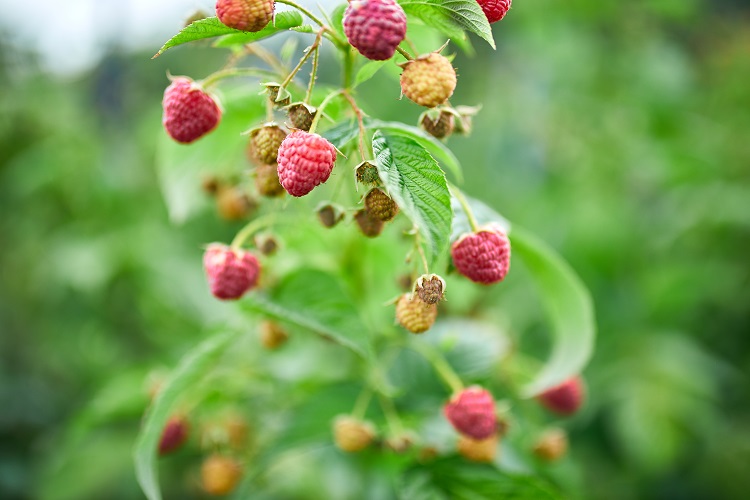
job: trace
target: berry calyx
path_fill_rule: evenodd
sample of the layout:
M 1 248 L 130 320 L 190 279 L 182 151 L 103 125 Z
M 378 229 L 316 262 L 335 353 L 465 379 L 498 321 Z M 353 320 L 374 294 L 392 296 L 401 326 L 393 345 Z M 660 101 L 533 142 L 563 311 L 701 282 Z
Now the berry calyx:
M 551 411 L 560 415 L 566 416 L 576 413 L 581 406 L 583 401 L 583 388 L 582 379 L 578 376 L 567 380 L 560 384 L 545 391 L 537 396 L 538 399 L 542 405 Z
M 216 5 L 216 15 L 223 24 L 231 28 L 243 31 L 254 32 L 259 31 L 269 24 L 273 16 L 275 2 L 272 0 L 217 0 Z
M 435 52 L 407 62 L 403 64 L 404 69 L 400 79 L 402 94 L 417 104 L 431 108 L 442 104 L 453 94 L 457 81 L 455 70 L 447 58 Z
M 167 422 L 163 430 L 160 440 L 158 448 L 159 455 L 165 455 L 178 449 L 184 444 L 188 437 L 189 431 L 189 423 L 183 416 L 172 416 Z
M 269 82 L 264 84 L 266 89 L 270 103 L 276 108 L 282 108 L 288 106 L 291 102 L 291 96 L 289 92 L 278 83 L 274 82 Z
M 512 0 L 476 0 L 486 16 L 489 23 L 493 23 L 503 19 L 511 7 Z
M 491 284 L 502 281 L 507 274 L 510 266 L 511 247 L 509 239 L 503 230 L 495 226 L 490 226 L 473 233 L 465 234 L 452 244 L 451 251 L 451 256 L 457 271 L 476 283 Z
M 477 440 L 461 435 L 458 440 L 457 447 L 459 454 L 468 460 L 476 462 L 485 463 L 493 462 L 497 454 L 498 444 L 498 434 L 494 434 L 487 438 Z
M 478 386 L 472 386 L 454 395 L 444 407 L 444 415 L 458 432 L 468 437 L 478 440 L 486 439 L 496 433 L 497 427 L 497 421 L 494 398 L 490 392 Z
M 290 195 L 300 197 L 307 194 L 318 185 L 327 181 L 333 169 L 336 158 L 336 151 L 332 144 L 320 135 L 299 130 L 297 130 L 285 137 L 278 151 L 278 166 L 277 170 L 281 184 Z
M 194 81 L 186 77 L 176 77 L 165 90 L 162 103 L 163 109 L 162 123 L 166 131 L 175 141 L 186 144 L 191 143 L 207 134 L 217 127 L 221 118 L 221 110 L 212 96 L 207 93 Z
M 242 469 L 240 464 L 234 459 L 218 454 L 213 454 L 204 461 L 201 467 L 201 473 L 202 487 L 207 494 L 214 495 L 226 495 L 234 490 L 242 476 Z
M 399 209 L 397 204 L 382 190 L 378 188 L 374 188 L 366 195 L 364 204 L 367 211 L 373 218 L 383 221 L 391 221 L 398 213 Z
M 212 294 L 222 300 L 231 300 L 238 299 L 246 292 L 257 285 L 260 269 L 259 262 L 253 254 L 239 249 L 234 249 L 222 244 L 215 243 L 208 246 L 203 258 L 204 267 Z
M 430 329 L 436 320 L 438 311 L 436 305 L 423 302 L 417 295 L 408 293 L 402 295 L 399 299 L 396 305 L 396 320 L 400 324 L 407 330 L 412 333 L 418 334 L 423 333 Z
M 337 447 L 342 450 L 348 452 L 358 452 L 368 447 L 373 441 L 376 435 L 374 426 L 369 422 L 363 421 L 348 415 L 340 415 L 334 420 L 333 427 L 334 440 Z
M 278 151 L 280 146 L 287 134 L 279 127 L 275 125 L 269 124 L 256 129 L 251 132 L 248 147 L 248 153 L 251 158 L 262 164 L 276 164 Z
M 366 161 L 358 165 L 355 173 L 357 181 L 364 184 L 376 184 L 380 182 L 379 174 L 376 166 Z
M 415 283 L 414 291 L 423 302 L 427 304 L 436 304 L 443 299 L 446 286 L 445 281 L 439 276 L 435 274 L 421 275 Z
M 349 43 L 368 59 L 380 61 L 390 59 L 394 54 L 398 46 L 405 37 L 407 28 L 407 20 L 403 8 L 394 0 L 352 0 L 345 11 L 343 22 L 344 32 Z

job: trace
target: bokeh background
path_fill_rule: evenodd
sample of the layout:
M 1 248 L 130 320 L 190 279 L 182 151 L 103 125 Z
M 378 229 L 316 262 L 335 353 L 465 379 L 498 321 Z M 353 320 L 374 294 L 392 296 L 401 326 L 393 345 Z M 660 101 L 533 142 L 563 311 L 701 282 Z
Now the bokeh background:
M 583 484 L 575 495 L 595 499 L 741 499 L 750 489 L 750 141 L 750 4 L 739 0 L 661 0 L 627 3 L 604 0 L 517 0 L 505 21 L 494 26 L 497 52 L 475 39 L 476 57 L 458 53 L 459 84 L 453 103 L 482 106 L 472 137 L 451 139 L 450 145 L 466 168 L 466 191 L 490 203 L 510 219 L 538 233 L 569 261 L 593 293 L 599 332 L 595 354 L 585 373 L 589 387 L 587 418 L 572 430 L 572 457 Z M 201 243 L 229 237 L 239 228 L 208 211 L 179 226 L 170 222 L 154 168 L 166 71 L 202 78 L 224 62 L 206 47 L 178 48 L 153 61 L 150 57 L 197 6 L 211 12 L 212 1 L 34 2 L 34 12 L 17 3 L 0 2 L 0 497 L 11 499 L 141 498 L 133 474 L 130 452 L 146 400 L 145 381 L 155 368 L 173 366 L 204 327 L 226 311 L 207 301 L 199 260 Z M 377 102 L 380 117 L 415 123 L 418 111 L 399 102 L 397 86 L 364 85 L 363 102 Z

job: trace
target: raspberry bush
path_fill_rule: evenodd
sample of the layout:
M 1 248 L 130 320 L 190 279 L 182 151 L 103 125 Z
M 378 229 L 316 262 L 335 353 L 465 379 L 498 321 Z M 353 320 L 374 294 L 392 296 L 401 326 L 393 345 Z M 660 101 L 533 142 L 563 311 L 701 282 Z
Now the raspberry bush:
M 199 213 L 213 196 L 220 216 L 244 222 L 227 242 L 219 231 L 205 249 L 206 300 L 226 300 L 226 316 L 174 369 L 154 393 L 135 451 L 136 473 L 149 499 L 160 499 L 157 455 L 192 449 L 204 458 L 197 479 L 207 494 L 283 498 L 458 498 L 479 497 L 558 498 L 559 483 L 546 464 L 565 455 L 558 429 L 551 439 L 548 424 L 585 408 L 579 377 L 590 355 L 594 333 L 591 300 L 572 270 L 542 242 L 461 190 L 463 166 L 446 142 L 455 133 L 469 136 L 477 102 L 454 106 L 453 93 L 462 84 L 453 62 L 454 46 L 471 54 L 473 34 L 495 47 L 489 23 L 505 18 L 511 2 L 355 0 L 319 14 L 291 0 L 219 0 L 215 16 L 194 21 L 167 42 L 157 55 L 178 45 L 212 37 L 219 69 L 200 80 L 185 76 L 172 77 L 163 102 L 164 137 L 161 178 L 170 215 L 178 224 Z M 503 296 L 507 281 L 534 282 L 553 335 L 545 349 L 525 348 L 511 326 L 493 321 L 493 303 L 513 304 Z M 405 110 L 431 108 L 412 123 L 382 120 L 377 103 L 364 101 L 358 89 L 372 79 L 380 79 L 379 99 L 399 99 Z M 317 491 L 300 490 L 297 480 L 309 473 L 324 479 L 332 463 L 358 478 L 350 492 L 336 492 L 335 480 L 321 480 Z M 553 396 L 570 379 L 577 384 L 571 395 Z M 277 34 L 288 39 L 282 47 L 265 40 Z M 336 84 L 327 81 L 334 71 L 342 75 Z M 301 40 L 309 45 L 299 54 L 295 47 Z

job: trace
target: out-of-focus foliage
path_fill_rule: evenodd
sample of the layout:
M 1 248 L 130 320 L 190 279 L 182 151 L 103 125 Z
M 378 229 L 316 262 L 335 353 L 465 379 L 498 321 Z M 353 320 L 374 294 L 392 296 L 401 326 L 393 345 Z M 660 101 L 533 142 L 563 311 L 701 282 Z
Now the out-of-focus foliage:
M 593 363 L 586 372 L 589 402 L 583 414 L 569 423 L 572 456 L 557 465 L 539 466 L 550 482 L 581 498 L 743 498 L 750 487 L 745 469 L 750 461 L 750 354 L 750 150 L 746 138 L 750 125 L 750 12 L 742 2 L 665 0 L 641 5 L 591 0 L 517 0 L 507 19 L 494 28 L 498 51 L 476 42 L 477 59 L 458 54 L 459 83 L 454 104 L 483 104 L 470 137 L 449 140 L 465 169 L 466 190 L 545 238 L 565 256 L 594 294 L 600 335 Z M 222 65 L 208 51 L 175 49 L 151 62 L 152 51 L 137 56 L 111 55 L 91 73 L 71 81 L 53 78 L 35 70 L 33 56 L 4 45 L 0 55 L 0 310 L 0 495 L 4 498 L 141 498 L 132 470 L 131 453 L 153 369 L 171 369 L 186 350 L 200 342 L 207 323 L 242 324 L 231 308 L 209 299 L 200 267 L 201 243 L 230 239 L 240 225 L 223 222 L 205 208 L 179 228 L 170 223 L 154 168 L 165 70 L 201 76 Z M 321 482 L 338 485 L 338 499 L 352 493 L 352 481 L 366 480 L 370 455 L 349 459 L 329 449 L 312 449 L 309 455 L 290 455 L 271 465 L 269 476 L 283 493 L 288 480 L 318 484 L 311 494 L 331 494 Z M 527 350 L 544 353 L 546 342 L 538 303 L 530 289 L 509 283 L 507 291 L 490 290 L 486 302 L 514 314 L 510 336 Z M 333 408 L 317 408 L 313 401 L 324 380 L 338 375 L 305 365 L 296 369 L 309 380 L 289 395 L 307 410 L 289 444 L 320 435 Z M 400 101 L 389 70 L 362 84 L 363 102 L 377 102 L 377 119 L 416 119 L 421 110 Z M 197 443 L 194 437 L 190 451 L 162 460 L 165 498 L 196 496 Z M 410 472 L 409 489 L 432 475 L 461 474 L 461 466 L 447 461 Z M 474 295 L 456 286 L 446 305 L 461 312 L 474 307 Z M 211 380 L 233 396 L 246 394 L 243 382 L 217 375 Z M 345 411 L 356 390 L 346 387 L 327 397 Z M 294 349 L 313 349 L 323 359 L 339 360 L 326 346 L 303 342 Z M 503 465 L 524 472 L 511 445 L 503 450 Z M 273 374 L 291 371 L 295 353 L 281 354 Z M 315 476 L 314 463 L 329 463 L 326 476 Z M 474 470 L 471 481 L 480 485 L 484 476 Z M 208 400 L 223 398 L 206 388 Z M 382 97 L 385 88 L 392 88 L 392 100 Z

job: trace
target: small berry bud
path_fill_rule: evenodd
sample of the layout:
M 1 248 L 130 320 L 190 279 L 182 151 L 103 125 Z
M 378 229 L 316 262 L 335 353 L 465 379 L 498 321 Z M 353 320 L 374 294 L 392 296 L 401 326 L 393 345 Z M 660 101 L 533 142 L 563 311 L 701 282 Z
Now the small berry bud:
M 366 448 L 371 444 L 375 437 L 375 430 L 372 424 L 368 422 L 362 421 L 348 415 L 340 415 L 334 420 L 333 429 L 336 446 L 342 450 L 348 452 L 355 452 L 360 451 Z
M 259 164 L 255 170 L 255 186 L 261 196 L 270 197 L 278 197 L 283 196 L 286 192 L 280 183 L 277 171 L 277 166 L 275 165 Z
M 280 84 L 270 82 L 265 85 L 269 100 L 274 107 L 278 108 L 282 108 L 288 106 L 291 102 L 291 96 L 285 88 L 281 88 Z
M 496 433 L 488 438 L 476 440 L 462 435 L 459 438 L 457 446 L 459 453 L 465 458 L 471 461 L 478 462 L 493 462 L 496 457 L 499 439 Z
M 565 431 L 558 428 L 546 430 L 537 440 L 533 448 L 534 454 L 539 458 L 546 461 L 554 461 L 559 459 L 564 456 L 567 451 L 568 445 L 568 440 Z
M 273 350 L 278 348 L 284 344 L 288 340 L 289 334 L 281 326 L 274 322 L 270 321 L 264 321 L 260 326 L 261 343 L 265 348 Z
M 450 136 L 454 128 L 454 114 L 449 111 L 442 110 L 437 113 L 433 113 L 434 110 L 424 112 L 420 120 L 420 124 L 423 129 L 436 138 L 442 139 Z
M 365 184 L 376 184 L 380 182 L 380 179 L 377 167 L 368 162 L 362 162 L 356 169 L 356 178 L 358 182 Z
M 385 192 L 378 188 L 374 188 L 365 196 L 365 210 L 374 218 L 383 221 L 390 221 L 397 215 L 399 210 L 398 206 Z
M 317 214 L 321 224 L 327 228 L 331 228 L 337 225 L 344 217 L 344 213 L 337 206 L 330 204 L 324 204 L 318 208 Z
M 361 209 L 355 213 L 354 218 L 362 234 L 367 237 L 373 238 L 378 236 L 382 232 L 384 225 L 383 221 L 374 217 L 365 209 Z
M 437 317 L 437 305 L 424 303 L 418 296 L 408 293 L 401 296 L 396 305 L 396 318 L 397 322 L 410 332 L 416 334 L 423 333 L 430 329 Z
M 444 280 L 439 276 L 435 274 L 431 274 L 429 275 L 423 275 L 418 278 L 415 285 L 414 290 L 422 301 L 427 304 L 436 304 L 443 299 L 446 285 Z
M 288 117 L 293 128 L 308 132 L 317 113 L 317 110 L 313 107 L 303 103 L 295 103 L 287 108 Z

